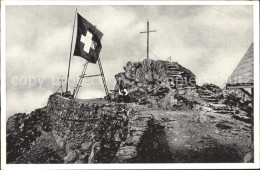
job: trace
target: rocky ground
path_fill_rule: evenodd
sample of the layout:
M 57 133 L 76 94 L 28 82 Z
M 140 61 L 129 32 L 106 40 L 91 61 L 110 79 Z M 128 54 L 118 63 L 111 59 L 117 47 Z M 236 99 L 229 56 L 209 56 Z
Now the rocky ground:
M 244 157 L 251 149 L 251 124 L 234 119 L 231 114 L 224 114 L 216 113 L 212 110 L 202 110 L 198 111 L 189 109 L 183 110 L 172 111 L 156 108 L 152 108 L 144 107 L 143 111 L 153 115 L 155 122 L 155 131 L 153 135 L 153 152 L 149 152 L 145 154 L 151 154 L 149 159 L 145 162 L 159 163 L 166 162 L 178 163 L 193 162 L 243 162 Z M 64 162 L 63 158 L 67 155 L 65 151 L 59 148 L 52 134 L 42 130 L 36 140 L 31 143 L 27 139 L 27 143 L 23 142 L 19 142 L 19 146 L 10 147 L 11 151 L 8 152 L 8 160 L 13 163 L 62 163 Z M 18 158 L 13 162 L 12 159 L 13 152 L 17 152 Z M 113 160 L 106 158 L 104 154 L 102 159 L 105 163 Z M 24 140 L 24 136 L 19 137 L 21 138 L 16 137 L 16 140 Z M 8 136 L 8 140 L 10 140 L 10 136 Z M 20 132 L 17 136 L 21 135 Z M 13 143 L 7 143 L 10 145 Z
M 148 110 L 153 114 L 155 119 L 158 123 L 158 127 L 154 142 L 154 148 L 158 147 L 158 155 L 155 156 L 153 162 L 172 162 L 179 163 L 218 162 L 243 162 L 244 157 L 251 149 L 251 125 L 234 119 L 231 114 L 219 114 L 212 111 L 197 111 L 191 110 L 169 111 L 159 109 L 155 110 Z
M 38 109 L 29 114 L 21 113 L 16 114 L 8 118 L 7 125 L 7 163 L 59 163 L 63 162 L 62 157 L 66 156 L 66 152 L 59 148 L 53 136 L 51 123 L 50 118 L 46 113 L 46 108 L 41 108 L 43 109 Z

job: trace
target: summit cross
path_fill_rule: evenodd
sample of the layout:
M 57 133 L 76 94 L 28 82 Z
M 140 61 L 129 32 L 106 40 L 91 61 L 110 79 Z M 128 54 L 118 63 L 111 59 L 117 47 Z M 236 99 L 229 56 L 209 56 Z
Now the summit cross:
M 149 22 L 147 19 L 147 30 L 143 32 L 139 32 L 142 33 L 147 33 L 147 59 L 149 59 L 149 33 L 152 32 L 156 32 L 156 30 L 149 30 Z

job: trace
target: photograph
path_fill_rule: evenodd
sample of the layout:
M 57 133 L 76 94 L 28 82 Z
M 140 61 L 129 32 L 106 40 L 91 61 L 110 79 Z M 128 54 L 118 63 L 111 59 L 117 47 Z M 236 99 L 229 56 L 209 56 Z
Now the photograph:
M 1 4 L 1 155 L 1 163 L 5 164 L 3 169 L 12 169 L 12 166 L 42 165 L 42 169 L 66 167 L 61 164 L 73 164 L 72 167 L 84 169 L 87 164 L 100 165 L 104 168 L 116 166 L 123 168 L 129 165 L 154 168 L 187 165 L 191 168 L 207 165 L 211 168 L 218 165 L 232 164 L 236 167 L 259 167 L 259 8 L 259 2 L 235 3 L 200 3 L 142 2 L 131 2 L 124 4 L 120 2 L 68 2 L 53 3 L 47 1 L 43 3 L 17 2 Z

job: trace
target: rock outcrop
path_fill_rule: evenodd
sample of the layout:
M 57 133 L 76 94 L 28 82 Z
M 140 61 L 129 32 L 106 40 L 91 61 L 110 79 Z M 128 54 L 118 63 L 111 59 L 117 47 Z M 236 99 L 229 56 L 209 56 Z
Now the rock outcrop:
M 149 59 L 146 59 L 141 62 L 128 62 L 124 68 L 125 72 L 119 73 L 115 76 L 117 83 L 114 89 L 115 91 L 114 100 L 116 100 L 118 93 L 119 86 L 121 83 L 128 92 L 130 96 L 130 102 L 137 102 L 141 104 L 144 103 L 157 103 L 167 96 L 168 94 L 177 89 L 185 89 L 194 88 L 196 84 L 196 78 L 194 74 L 189 70 L 183 67 L 179 63 L 173 62 L 158 60 L 157 61 Z M 173 98 L 169 96 L 173 95 L 175 94 L 170 94 L 172 95 L 168 95 L 168 98 Z
M 177 86 L 177 88 L 181 88 L 193 86 L 196 84 L 196 78 L 194 74 L 189 70 L 183 67 L 179 63 L 159 60 L 156 61 L 150 59 L 146 59 L 141 62 L 128 62 L 124 68 L 125 72 L 119 73 L 115 76 L 117 83 L 115 89 L 118 89 L 118 83 L 123 80 L 123 86 L 130 91 L 129 92 L 139 89 L 142 91 L 146 91 L 161 83 L 164 83 L 169 85 Z
M 118 91 L 120 83 L 128 92 L 130 97 L 130 102 L 135 102 L 139 104 L 146 104 L 152 107 L 159 107 L 172 110 L 181 109 L 184 107 L 192 108 L 198 105 L 204 105 L 216 109 L 216 112 L 223 113 L 233 113 L 236 118 L 249 122 L 253 110 L 251 104 L 252 99 L 244 92 L 239 89 L 233 90 L 222 89 L 216 85 L 212 84 L 204 84 L 201 86 L 196 85 L 196 76 L 189 70 L 183 67 L 179 63 L 174 62 L 146 59 L 141 62 L 128 62 L 124 68 L 125 72 L 119 73 L 115 76 L 117 83 L 114 89 L 113 99 L 116 101 L 118 97 Z

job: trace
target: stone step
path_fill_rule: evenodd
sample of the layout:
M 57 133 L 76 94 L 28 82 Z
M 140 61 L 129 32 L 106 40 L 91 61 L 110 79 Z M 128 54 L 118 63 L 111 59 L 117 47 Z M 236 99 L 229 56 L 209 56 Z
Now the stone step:
M 176 88 L 178 89 L 182 88 L 183 89 L 188 86 L 184 85 L 177 85 Z
M 225 114 L 234 114 L 234 111 L 232 110 L 215 110 L 212 112 L 216 113 Z
M 216 99 L 216 97 L 209 95 L 198 95 L 202 98 L 209 99 Z
M 179 70 L 175 69 L 177 70 L 168 70 L 166 71 L 168 74 L 181 73 L 185 73 L 183 71 Z
M 168 68 L 177 68 L 175 67 L 179 68 L 179 66 L 175 64 L 166 64 L 165 66 Z
M 200 93 L 196 92 L 201 96 L 202 95 L 208 95 L 208 96 L 212 94 L 204 93 Z
M 198 93 L 202 92 L 200 93 L 205 93 L 207 91 L 199 89 L 197 91 Z
M 182 79 L 182 76 L 178 74 L 177 75 L 173 74 L 167 76 L 171 77 L 175 77 L 173 78 L 177 77 L 181 77 Z
M 204 90 L 199 88 L 197 91 L 200 92 L 204 93 L 202 92 L 210 93 L 214 93 L 206 89 Z
M 242 115 L 233 115 L 233 118 L 237 120 L 242 121 L 246 123 L 252 123 L 252 119 L 249 117 Z
M 195 89 L 197 87 L 192 87 L 186 84 L 178 84 L 174 85 L 168 85 L 172 88 L 177 87 L 181 87 L 189 89 Z
M 183 79 L 183 76 L 180 74 L 168 74 L 168 77 L 178 77 L 178 81 L 180 79 Z
M 169 76 L 170 75 L 180 75 L 184 72 L 176 71 L 169 71 L 171 72 L 167 72 Z
M 196 89 L 196 87 L 194 86 L 188 86 L 183 88 L 187 89 Z
M 170 71 L 168 70 L 175 71 L 181 71 L 180 68 L 176 67 L 170 67 L 166 70 Z
M 213 95 L 213 93 L 205 92 L 198 92 L 198 91 L 196 92 L 200 95 Z
M 216 99 L 205 98 L 201 98 L 204 100 L 210 102 L 218 102 L 218 100 Z
M 186 86 L 188 85 L 184 82 L 185 83 L 179 83 L 175 85 L 179 86 Z
M 199 89 L 196 91 L 201 92 L 213 93 L 213 92 L 207 89 L 198 88 Z
M 215 110 L 230 110 L 230 107 L 226 106 L 228 105 L 222 104 L 211 104 L 213 103 L 209 104 L 209 107 Z

